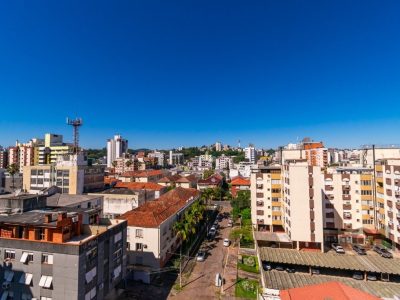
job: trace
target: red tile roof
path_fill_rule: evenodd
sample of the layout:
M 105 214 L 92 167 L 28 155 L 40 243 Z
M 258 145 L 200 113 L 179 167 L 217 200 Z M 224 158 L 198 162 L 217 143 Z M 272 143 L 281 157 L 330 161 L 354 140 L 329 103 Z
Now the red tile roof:
M 356 289 L 339 282 L 333 281 L 330 282 L 308 286 L 280 291 L 280 296 L 281 300 L 326 300 L 326 299 L 333 300 L 378 300 L 379 298 L 362 291 Z
M 115 188 L 127 188 L 133 190 L 139 190 L 143 189 L 159 191 L 163 189 L 165 189 L 165 187 L 156 183 L 152 182 L 143 183 L 141 182 L 118 182 L 115 186 Z
M 181 178 L 182 177 L 178 174 L 170 176 L 165 176 L 161 178 L 158 182 L 167 183 L 171 182 L 175 182 Z
M 161 170 L 144 170 L 142 171 L 129 171 L 122 174 L 121 177 L 148 177 L 152 176 L 163 175 L 163 171 Z
M 115 178 L 105 177 L 104 178 L 104 184 L 111 184 L 116 183 L 121 181 Z
M 240 176 L 233 178 L 231 182 L 231 185 L 236 186 L 250 186 L 250 180 L 248 179 L 246 179 Z
M 155 200 L 147 202 L 141 206 L 122 215 L 117 218 L 127 220 L 129 226 L 152 228 L 158 227 L 159 225 L 170 217 L 176 214 L 180 209 L 184 207 L 191 198 L 196 197 L 201 193 L 195 189 L 187 189 L 178 187 L 164 194 L 159 198 Z
M 222 177 L 218 174 L 214 174 L 209 177 L 208 178 L 199 180 L 198 183 L 200 185 L 220 185 L 222 182 Z
M 177 180 L 175 181 L 179 183 L 184 183 L 197 182 L 198 180 L 198 178 L 193 174 L 186 176 L 181 176 L 181 178 Z

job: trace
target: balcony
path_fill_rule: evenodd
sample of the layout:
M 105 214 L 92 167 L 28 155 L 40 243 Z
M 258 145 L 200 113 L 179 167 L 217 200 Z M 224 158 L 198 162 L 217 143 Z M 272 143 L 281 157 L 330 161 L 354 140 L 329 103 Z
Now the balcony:
M 256 188 L 259 189 L 263 189 L 263 184 L 256 184 Z
M 262 193 L 256 193 L 256 197 L 259 198 L 263 198 L 264 196 L 264 194 Z
M 310 211 L 310 219 L 313 220 L 315 219 L 315 215 L 314 211 Z
M 345 195 L 342 195 L 343 200 L 351 200 L 351 195 L 343 194 Z
M 400 191 L 395 191 L 395 196 L 396 198 L 400 198 Z
M 400 232 L 400 225 L 397 225 L 397 231 Z
M 256 204 L 257 207 L 263 207 L 264 206 L 264 202 L 262 201 L 257 201 Z
M 325 185 L 325 191 L 333 191 L 334 189 L 332 185 Z
M 396 207 L 399 211 L 400 209 L 400 201 L 397 201 L 396 203 Z
M 346 210 L 351 210 L 352 207 L 351 204 L 343 204 L 343 209 Z
M 352 215 L 350 214 L 344 214 L 343 217 L 345 220 L 349 220 L 352 219 Z
M 393 204 L 391 200 L 387 200 L 387 206 L 391 208 L 393 207 Z
M 263 216 L 264 215 L 264 211 L 262 210 L 257 210 L 256 214 L 259 216 Z
M 257 219 L 257 224 L 264 224 L 264 220 L 260 219 Z
M 350 185 L 348 184 L 346 184 L 342 186 L 342 189 L 345 191 L 350 191 Z
M 352 229 L 352 224 L 344 224 L 344 229 Z
M 311 231 L 315 231 L 315 222 L 310 222 L 310 229 Z
M 325 199 L 328 200 L 334 200 L 334 195 L 325 195 Z
M 314 197 L 314 189 L 310 188 L 309 191 L 309 197 Z
M 309 205 L 310 209 L 314 209 L 314 200 L 309 200 Z
M 393 219 L 393 212 L 392 211 L 388 211 L 388 217 L 391 219 Z
M 397 213 L 396 215 L 397 219 L 399 219 L 400 221 L 400 213 Z

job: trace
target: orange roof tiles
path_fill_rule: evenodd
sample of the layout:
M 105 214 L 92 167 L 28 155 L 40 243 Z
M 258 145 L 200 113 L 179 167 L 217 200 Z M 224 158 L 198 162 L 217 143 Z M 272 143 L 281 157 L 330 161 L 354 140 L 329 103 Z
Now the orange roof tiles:
M 375 300 L 379 299 L 379 298 L 362 291 L 356 289 L 339 282 L 334 281 L 330 282 L 313 285 L 298 288 L 294 288 L 280 291 L 280 296 L 281 300 L 301 300 L 305 299 L 310 300 L 324 300 L 328 299 L 333 300 L 355 300 L 359 299 L 364 300 Z
M 231 185 L 236 186 L 250 186 L 250 180 L 248 179 L 246 179 L 240 176 L 233 178 L 231 182 Z
M 157 227 L 163 222 L 176 213 L 187 204 L 187 201 L 194 197 L 196 197 L 201 193 L 195 189 L 187 189 L 179 187 L 164 194 L 157 199 L 146 203 L 133 210 L 129 211 L 118 217 L 118 219 L 122 219 L 127 220 L 129 226 L 152 228 Z
M 115 178 L 105 177 L 104 178 L 104 184 L 110 184 L 119 182 L 121 181 Z
M 115 188 L 127 188 L 133 190 L 139 190 L 143 189 L 159 191 L 163 189 L 165 189 L 165 187 L 156 183 L 152 182 L 143 183 L 141 182 L 117 182 L 117 185 L 116 183 Z
M 162 170 L 144 170 L 142 171 L 129 171 L 122 174 L 121 177 L 148 177 L 152 176 L 163 175 L 163 174 Z

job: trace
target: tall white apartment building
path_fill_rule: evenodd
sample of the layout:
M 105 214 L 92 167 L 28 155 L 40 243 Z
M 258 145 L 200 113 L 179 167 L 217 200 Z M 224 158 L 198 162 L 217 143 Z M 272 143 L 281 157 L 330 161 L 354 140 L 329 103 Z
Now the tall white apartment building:
M 257 159 L 257 155 L 255 147 L 251 146 L 244 148 L 245 155 L 245 159 L 252 163 L 255 163 Z
M 219 170 L 231 169 L 233 166 L 233 161 L 232 157 L 226 156 L 224 154 L 217 158 L 216 159 L 216 169 Z
M 157 158 L 157 165 L 159 166 L 163 166 L 161 167 L 165 166 L 166 161 L 165 158 L 165 153 L 157 151 L 155 151 L 153 152 L 148 154 L 148 157 L 153 157 Z
M 115 135 L 113 139 L 111 139 L 107 140 L 107 167 L 112 167 L 112 164 L 115 159 L 121 157 L 124 152 L 125 154 L 128 150 L 128 140 L 124 139 L 119 135 Z
M 215 145 L 215 150 L 219 152 L 222 151 L 222 143 L 220 142 L 216 142 Z

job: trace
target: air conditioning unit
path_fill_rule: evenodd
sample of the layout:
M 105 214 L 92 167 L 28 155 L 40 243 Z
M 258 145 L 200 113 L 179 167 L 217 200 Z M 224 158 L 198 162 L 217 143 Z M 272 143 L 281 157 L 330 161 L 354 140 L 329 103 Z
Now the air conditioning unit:
M 2 289 L 7 290 L 10 288 L 11 284 L 11 283 L 7 281 L 8 282 L 3 282 L 2 285 Z

